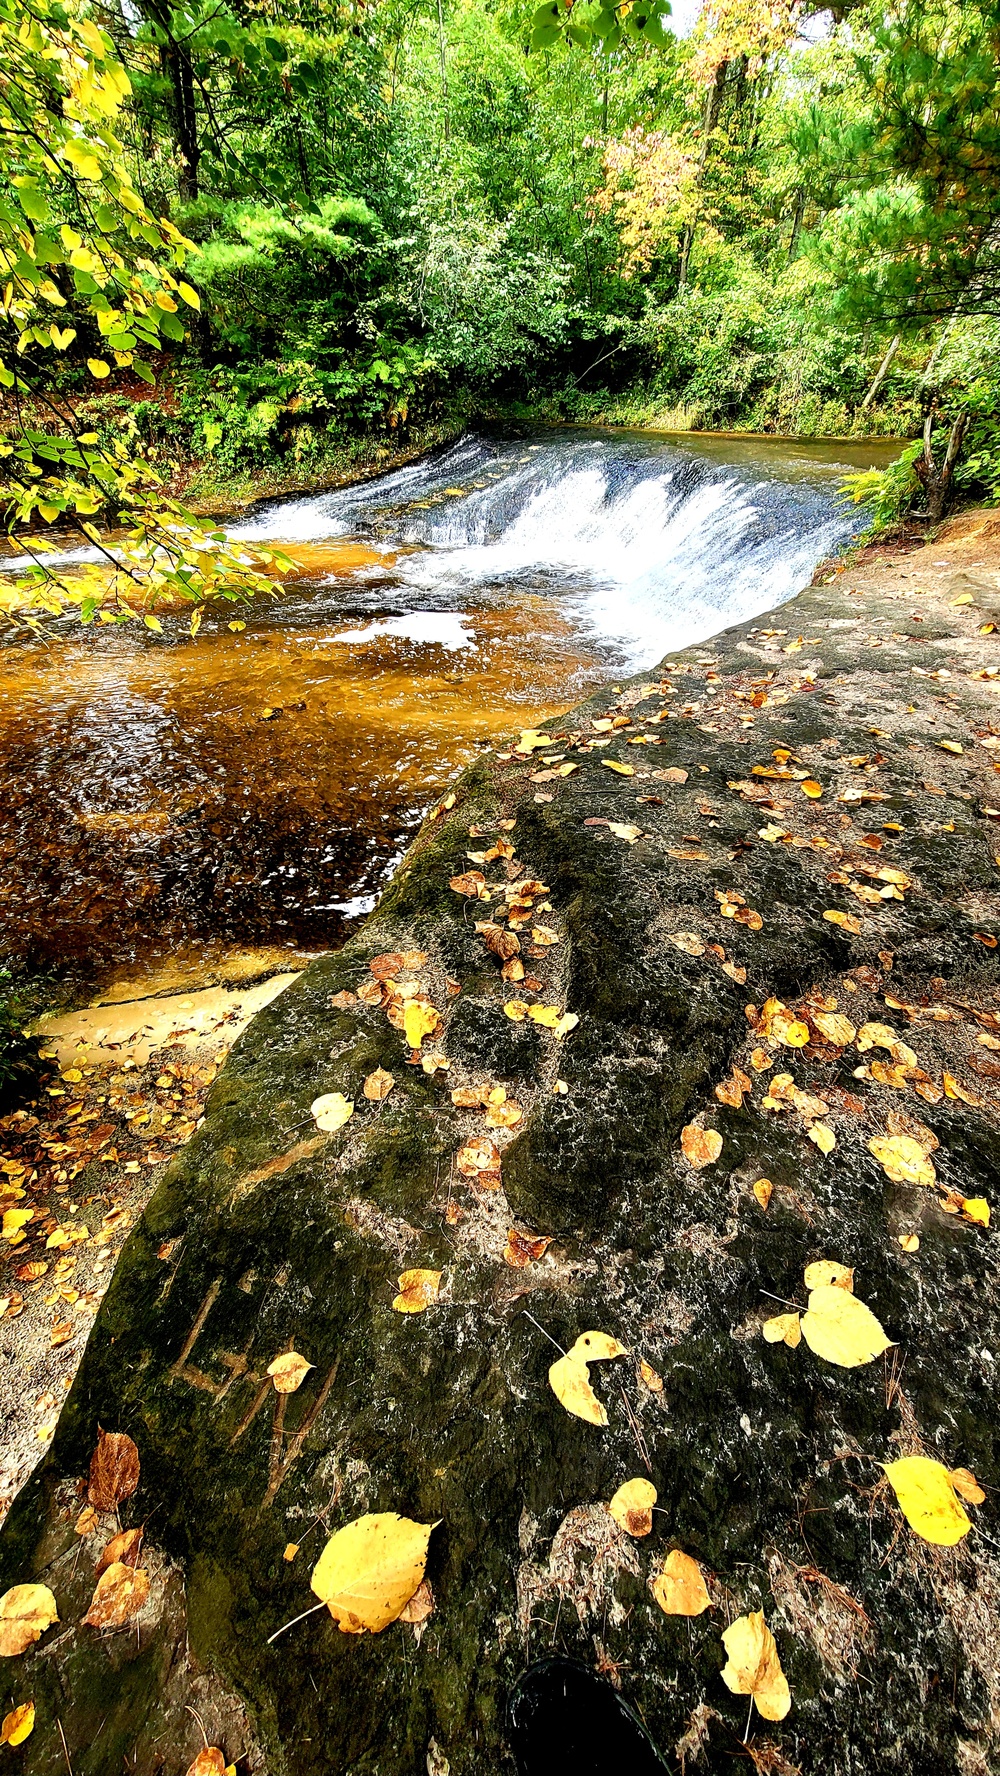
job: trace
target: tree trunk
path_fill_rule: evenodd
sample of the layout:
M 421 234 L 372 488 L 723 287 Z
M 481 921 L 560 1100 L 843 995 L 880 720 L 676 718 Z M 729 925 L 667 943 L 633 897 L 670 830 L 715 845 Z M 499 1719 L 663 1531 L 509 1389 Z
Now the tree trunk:
M 702 184 L 709 151 L 711 136 L 717 126 L 720 112 L 728 62 L 722 62 L 718 68 L 712 85 L 706 94 L 703 128 L 703 135 L 696 183 L 699 188 Z M 696 220 L 685 225 L 681 235 L 679 278 L 678 289 L 686 288 L 690 256 L 696 225 Z
M 805 191 L 800 187 L 797 195 L 787 255 L 787 264 L 792 264 L 797 256 L 798 244 L 801 232 L 805 203 Z
M 868 411 L 873 403 L 876 396 L 883 384 L 900 345 L 900 334 L 895 334 L 881 362 L 874 378 L 858 410 L 858 417 Z
M 443 0 L 437 0 L 438 34 L 439 59 L 443 117 L 443 135 L 446 142 L 450 139 L 449 99 L 446 62 L 446 43 L 443 6 Z
M 941 521 L 951 501 L 953 493 L 954 471 L 968 425 L 969 414 L 964 411 L 956 418 L 951 427 L 943 461 L 939 468 L 934 459 L 932 439 L 936 410 L 933 406 L 925 419 L 923 454 L 914 462 L 914 469 L 926 492 L 929 518 L 935 524 Z

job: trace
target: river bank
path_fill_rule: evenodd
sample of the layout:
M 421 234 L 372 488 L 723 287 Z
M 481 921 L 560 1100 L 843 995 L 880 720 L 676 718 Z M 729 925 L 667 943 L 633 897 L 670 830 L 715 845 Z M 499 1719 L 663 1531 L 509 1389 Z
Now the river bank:
M 561 1649 L 614 1673 L 660 1743 L 727 1770 L 746 1733 L 746 1706 L 720 1683 L 720 1627 L 744 1610 L 764 1609 L 792 1689 L 789 1720 L 750 1731 L 751 1754 L 779 1769 L 984 1773 L 995 1759 L 1000 1581 L 991 1518 L 1000 1465 L 992 1403 L 1000 1330 L 995 1239 L 980 1204 L 997 1200 L 998 899 L 995 831 L 1000 533 L 993 513 L 958 518 L 924 549 L 836 579 L 617 685 L 467 770 L 427 823 L 374 913 L 340 953 L 318 960 L 243 1033 L 210 1093 L 205 1116 L 126 1245 L 41 1473 L 16 1503 L 0 1549 L 5 1584 L 45 1577 L 64 1625 L 17 1667 L 39 1710 L 24 1768 L 56 1768 L 58 1715 L 78 1776 L 121 1761 L 152 1772 L 166 1742 L 182 1767 L 201 1741 L 184 1706 L 196 1706 L 213 1741 L 252 1770 L 411 1776 L 427 1761 L 458 1776 L 505 1767 L 499 1717 L 508 1684 L 530 1658 Z M 326 1534 L 368 1510 L 397 1510 L 431 1524 L 431 1615 L 372 1640 L 311 1616 L 269 1648 L 268 1637 L 313 1602 L 307 1579 Z M 103 1638 L 81 1623 L 105 1535 L 74 1531 L 98 1423 L 135 1437 L 143 1475 L 120 1521 L 143 1524 L 150 1595 L 128 1632 Z M 803 1266 L 821 1258 L 845 1265 L 895 1347 L 866 1366 L 845 1370 L 761 1336 L 774 1296 L 801 1301 Z M 878 1463 L 918 1452 L 973 1471 L 987 1494 L 967 1540 L 934 1550 L 902 1521 Z M 631 1353 L 591 1377 L 610 1414 L 605 1428 L 566 1415 L 545 1381 L 552 1351 L 594 1327 Z M 701 1562 L 713 1608 L 691 1622 L 662 1614 L 647 1586 L 672 1546 Z M 631 1474 L 651 1477 L 661 1509 L 650 1540 L 632 1542 L 608 1517 L 605 1503 Z M 277 1417 L 265 1367 L 291 1345 L 316 1367 Z M 413 1265 L 440 1273 L 438 1296 L 422 1314 L 393 1313 L 398 1274 Z M 435 1008 L 440 1024 L 414 1054 L 397 1025 L 408 994 Z M 355 1109 L 338 1134 L 317 1129 L 309 1104 L 338 1090 Z M 521 936 L 505 981 L 486 941 L 499 926 Z M 366 1098 L 360 1085 L 378 1067 L 394 1078 L 387 1098 Z

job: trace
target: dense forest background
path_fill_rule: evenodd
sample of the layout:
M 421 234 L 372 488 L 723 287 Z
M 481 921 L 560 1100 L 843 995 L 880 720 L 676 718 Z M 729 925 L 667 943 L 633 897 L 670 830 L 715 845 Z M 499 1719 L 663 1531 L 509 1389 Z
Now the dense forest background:
M 104 444 L 123 437 L 169 475 L 196 461 L 216 484 L 263 471 L 305 481 L 363 448 L 386 452 L 486 414 L 808 434 L 881 433 L 915 437 L 929 414 L 938 464 L 951 426 L 959 421 L 957 485 L 982 497 L 1000 494 L 1000 79 L 1000 6 L 984 0 L 881 0 L 821 9 L 796 0 L 680 0 L 675 24 L 624 4 L 609 13 L 588 0 L 527 9 L 511 0 L 221 0 L 173 8 L 163 0 L 113 0 L 80 8 L 109 37 L 131 87 L 115 124 L 133 182 L 148 207 L 195 243 L 183 273 L 202 301 L 191 327 L 165 326 L 151 388 L 136 378 L 128 344 L 95 375 L 82 354 L 58 361 L 59 386 Z M 888 513 L 921 495 L 911 447 L 895 476 L 874 489 Z

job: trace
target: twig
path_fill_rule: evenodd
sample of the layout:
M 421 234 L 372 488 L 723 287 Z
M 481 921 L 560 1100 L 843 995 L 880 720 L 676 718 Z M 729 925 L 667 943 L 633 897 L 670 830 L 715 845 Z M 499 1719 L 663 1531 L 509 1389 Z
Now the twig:
M 744 1743 L 748 1743 L 749 1739 L 750 1729 L 754 1704 L 754 1698 L 751 1693 L 747 1724 L 744 1737 Z
M 72 1767 L 61 1720 L 56 1716 L 56 1722 L 60 1737 L 68 1771 L 69 1771 L 69 1776 L 73 1776 Z
M 317 1604 L 285 1624 L 269 1637 L 265 1644 L 270 1644 L 288 1629 L 305 1619 L 318 1610 L 327 1607 L 324 1601 Z
M 770 1299 L 801 1312 L 807 1311 L 797 1303 L 778 1296 L 767 1290 L 760 1289 L 759 1292 Z
M 565 1356 L 568 1354 L 565 1350 L 539 1323 L 527 1309 L 522 1309 L 522 1312 L 551 1343 Z

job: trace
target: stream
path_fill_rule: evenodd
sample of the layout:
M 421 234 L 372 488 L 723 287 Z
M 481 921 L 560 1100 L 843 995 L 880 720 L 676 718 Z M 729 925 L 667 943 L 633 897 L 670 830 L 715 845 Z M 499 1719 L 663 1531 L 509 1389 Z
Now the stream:
M 359 487 L 271 504 L 231 529 L 234 536 L 284 543 L 297 564 L 280 594 L 240 612 L 246 628 L 231 631 L 232 608 L 208 615 L 195 641 L 181 616 L 164 615 L 161 638 L 138 626 L 81 629 L 70 620 L 51 623 L 46 638 L 16 637 L 0 650 L 0 754 L 7 788 L 0 817 L 0 901 L 5 955 L 93 988 L 127 975 L 134 991 L 169 967 L 203 978 L 235 951 L 278 969 L 342 942 L 350 922 L 370 909 L 428 808 L 461 766 L 512 730 L 571 706 L 593 685 L 637 670 L 792 596 L 859 525 L 836 501 L 840 476 L 858 467 L 882 466 L 898 453 L 898 441 L 843 443 L 563 428 L 514 440 L 472 434 L 432 457 Z

